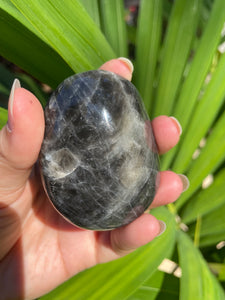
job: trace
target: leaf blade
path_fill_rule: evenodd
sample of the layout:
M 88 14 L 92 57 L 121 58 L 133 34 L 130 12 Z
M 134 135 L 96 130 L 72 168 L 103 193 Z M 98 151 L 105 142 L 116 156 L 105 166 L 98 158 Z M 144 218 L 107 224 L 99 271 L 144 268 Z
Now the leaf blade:
M 1 55 L 28 72 L 41 81 L 46 83 L 55 88 L 63 79 L 73 74 L 72 70 L 62 59 L 58 54 L 38 36 L 32 26 L 28 22 L 24 21 L 23 17 L 14 6 L 9 6 L 7 1 L 0 2 L 0 26 L 1 30 L 0 41 L 0 53 Z
M 114 50 L 117 56 L 122 57 L 127 57 L 128 53 L 127 44 L 127 34 L 125 22 L 125 17 L 123 1 L 121 0 L 107 1 L 109 0 L 100 0 L 100 7 L 101 23 L 101 27 L 108 41 Z
M 178 300 L 179 298 L 179 279 L 172 275 L 157 270 L 136 292 L 127 299 L 130 300 L 144 300 L 148 299 L 155 300 L 155 299 L 160 300 Z
M 136 86 L 143 98 L 146 109 L 150 115 L 152 114 L 151 110 L 153 102 L 153 89 L 155 78 L 156 68 L 160 43 L 161 34 L 162 26 L 162 12 L 163 2 L 160 0 L 152 0 L 154 1 L 143 0 L 141 3 L 139 15 L 138 20 L 137 32 L 136 45 L 136 59 L 134 71 L 134 82 Z
M 187 175 L 191 183 L 189 188 L 178 200 L 175 205 L 179 210 L 189 198 L 201 185 L 204 178 L 209 174 L 215 172 L 215 171 L 225 159 L 224 155 L 225 151 L 224 126 L 225 128 L 225 111 L 215 124 L 210 135 L 207 139 L 207 144 L 202 150 L 198 158 L 192 163 L 191 167 L 187 173 Z
M 157 89 L 157 92 L 154 110 L 154 116 L 162 114 L 170 115 L 171 114 L 174 103 L 182 77 L 185 65 L 187 60 L 194 35 L 195 35 L 197 24 L 200 8 L 201 0 L 193 0 L 189 1 L 176 1 L 173 7 L 169 25 L 163 50 L 163 57 L 161 62 L 160 77 Z
M 202 217 L 200 232 L 200 241 L 203 236 L 216 235 L 220 234 L 224 232 L 225 232 L 225 224 L 224 220 L 225 208 L 225 201 L 223 204 L 216 209 L 207 214 Z M 189 227 L 189 234 L 192 235 L 194 234 L 195 226 L 195 224 L 194 224 Z
M 191 121 L 191 115 L 193 112 L 198 99 L 199 94 L 208 71 L 220 39 L 225 17 L 225 2 L 222 0 L 218 0 L 214 2 L 211 14 L 206 27 L 203 33 L 203 35 L 196 50 L 193 61 L 192 61 L 189 72 L 187 76 L 181 89 L 180 95 L 172 114 L 174 116 L 178 119 L 181 124 L 184 134 Z M 184 136 L 181 136 L 181 140 L 179 145 L 163 156 L 162 161 L 162 169 L 168 169 L 176 154 L 179 150 L 179 146 L 182 142 Z
M 225 295 L 221 287 L 216 279 L 209 270 L 207 265 L 199 250 L 195 247 L 190 239 L 185 233 L 179 232 L 178 237 L 178 244 L 179 260 L 182 271 L 180 294 L 180 300 L 191 300 L 196 299 L 200 300 L 215 299 L 224 299 Z
M 0 129 L 2 129 L 2 128 L 7 122 L 8 118 L 8 114 L 7 110 L 1 107 L 0 108 Z
M 212 234 L 206 235 L 201 237 L 199 243 L 199 245 L 202 249 L 202 247 L 215 246 L 215 244 L 216 244 L 224 240 L 225 240 L 225 232 L 223 231 L 219 233 L 215 233 L 211 235 Z
M 215 176 L 214 181 L 211 186 L 204 190 L 200 190 L 200 192 L 191 199 L 188 202 L 184 209 L 181 213 L 182 222 L 186 223 L 187 224 L 193 221 L 199 216 L 203 216 L 206 214 L 211 212 L 216 209 L 220 206 L 225 202 L 225 187 L 224 183 L 225 173 L 225 169 L 223 169 Z M 211 200 L 214 199 L 213 201 Z
M 98 0 L 79 0 L 80 2 L 85 8 L 94 21 L 98 26 L 99 28 L 100 26 L 100 20 L 99 11 Z
M 199 101 L 192 119 L 189 125 L 189 128 L 184 137 L 182 144 L 176 157 L 176 159 L 173 165 L 174 172 L 184 172 L 187 170 L 193 154 L 197 148 L 201 139 L 205 136 L 208 130 L 209 130 L 217 116 L 224 102 L 225 90 L 225 79 L 224 75 L 225 69 L 225 55 L 222 55 L 221 59 L 215 72 L 212 78 L 207 87 L 203 98 Z M 200 125 L 199 120 L 202 120 Z
M 80 72 L 99 67 L 103 62 L 115 56 L 111 48 L 97 26 L 80 3 L 77 1 L 70 1 L 62 2 L 58 0 L 53 1 L 49 0 L 45 1 L 45 2 L 32 0 L 26 3 L 21 0 L 11 0 L 21 12 L 48 42 L 51 46 L 67 63 L 75 72 Z M 76 23 L 72 22 L 76 17 Z

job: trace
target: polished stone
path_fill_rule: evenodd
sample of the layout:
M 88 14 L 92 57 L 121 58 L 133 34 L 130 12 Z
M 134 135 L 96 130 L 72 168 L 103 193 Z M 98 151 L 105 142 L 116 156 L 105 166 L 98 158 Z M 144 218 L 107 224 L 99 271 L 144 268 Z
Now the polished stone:
M 72 223 L 83 228 L 95 230 L 110 230 L 129 223 L 138 217 L 148 208 L 154 197 L 156 189 L 158 174 L 158 156 L 154 136 L 140 97 L 135 87 L 128 81 L 113 73 L 99 70 L 86 72 L 69 77 L 60 85 L 51 97 L 45 109 L 45 135 L 40 154 L 40 166 L 44 186 L 50 200 L 59 213 Z

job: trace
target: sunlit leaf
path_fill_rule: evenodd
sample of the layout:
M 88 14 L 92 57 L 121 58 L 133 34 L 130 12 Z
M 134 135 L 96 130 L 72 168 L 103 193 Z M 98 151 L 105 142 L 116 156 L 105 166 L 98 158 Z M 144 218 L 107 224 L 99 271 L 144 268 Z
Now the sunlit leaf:
M 223 232 L 210 234 L 202 236 L 201 237 L 199 242 L 199 246 L 202 247 L 213 246 L 218 243 L 225 240 L 225 231 L 221 231 Z
M 175 1 L 169 21 L 165 42 L 163 46 L 163 55 L 160 63 L 161 65 L 159 76 L 159 80 L 155 102 L 154 116 L 162 114 L 171 114 L 175 99 L 177 95 L 182 78 L 184 70 L 188 57 L 192 42 L 195 36 L 201 4 L 201 0 L 185 0 L 183 1 Z
M 61 57 L 47 44 L 41 39 L 36 30 L 24 17 L 9 1 L 0 1 L 0 55 L 1 55 L 22 68 L 35 77 L 53 87 L 55 87 L 66 77 L 73 73 L 71 69 Z
M 182 173 L 186 171 L 191 160 L 192 156 L 194 152 L 197 148 L 200 141 L 206 134 L 212 125 L 216 118 L 219 111 L 224 103 L 225 91 L 225 55 L 222 55 L 217 67 L 206 89 L 205 93 L 199 102 L 196 108 L 189 126 L 188 130 L 183 140 L 175 161 L 173 165 L 173 169 L 177 172 L 182 172 Z
M 123 0 L 115 0 L 111 1 L 105 0 L 100 0 L 99 2 L 100 4 L 101 22 L 101 26 L 103 33 L 104 31 L 105 36 L 114 50 L 118 57 L 121 56 L 126 57 L 128 53 L 127 51 L 128 47 L 127 40 L 127 34 L 126 30 L 125 17 L 124 4 Z
M 6 124 L 8 119 L 8 115 L 7 110 L 1 107 L 0 108 L 0 129 Z
M 162 272 L 157 270 L 135 293 L 128 298 L 128 300 L 144 300 L 148 299 L 155 300 L 178 300 L 179 298 L 179 279 L 172 275 L 168 274 Z
M 216 0 L 214 2 L 210 17 L 207 24 L 197 48 L 195 51 L 193 60 L 191 63 L 189 71 L 187 75 L 181 88 L 180 94 L 172 113 L 180 122 L 184 132 L 188 129 L 192 114 L 195 106 L 198 100 L 199 94 L 208 71 L 212 61 L 214 55 L 218 45 L 221 38 L 221 31 L 223 27 L 225 16 L 225 0 Z M 178 146 L 173 149 L 167 154 L 163 156 L 162 163 L 162 168 L 167 169 L 170 165 L 174 157 L 176 152 L 179 151 L 179 145 L 183 143 L 181 141 Z
M 218 273 L 218 279 L 221 281 L 225 281 L 225 264 L 223 263 L 224 264 L 220 263 L 209 263 L 210 270 L 211 268 L 217 275 Z
M 48 41 L 49 45 L 56 51 L 75 72 L 80 72 L 99 67 L 104 62 L 109 59 L 114 57 L 114 53 L 99 29 L 92 19 L 80 3 L 78 0 L 68 1 L 51 0 L 41 1 L 32 0 L 28 2 L 21 0 L 11 0 L 19 10 L 39 32 L 44 39 Z
M 163 0 L 155 0 L 151 1 L 147 0 L 142 0 L 139 13 L 138 22 L 136 44 L 136 60 L 134 72 L 134 82 L 142 96 L 145 104 L 145 106 L 150 115 L 153 114 L 151 110 L 153 99 L 153 89 L 155 78 L 155 72 L 158 56 L 162 27 L 162 10 Z
M 218 251 L 215 245 L 225 239 L 225 191 L 224 187 L 225 169 L 225 112 L 225 54 L 219 54 L 217 48 L 219 43 L 225 42 L 225 36 L 220 36 L 225 20 L 225 0 L 185 0 L 181 1 L 145 0 L 140 1 L 139 14 L 136 26 L 132 27 L 132 35 L 128 35 L 123 0 L 44 0 L 33 0 L 29 1 L 17 0 L 0 0 L 0 55 L 17 65 L 39 80 L 36 81 L 24 74 L 11 73 L 0 68 L 0 91 L 2 95 L 0 106 L 6 107 L 14 75 L 20 79 L 22 86 L 32 91 L 44 105 L 47 98 L 40 88 L 39 81 L 46 83 L 54 88 L 66 77 L 74 73 L 98 68 L 106 60 L 119 56 L 128 56 L 128 44 L 133 43 L 135 55 L 131 57 L 134 63 L 134 82 L 142 94 L 146 108 L 151 116 L 160 114 L 175 115 L 183 127 L 183 133 L 177 147 L 162 158 L 161 169 L 174 169 L 178 173 L 184 172 L 190 180 L 190 187 L 176 203 L 169 206 L 177 215 L 176 220 L 187 225 L 187 233 L 177 232 L 177 226 L 174 215 L 164 207 L 155 209 L 151 211 L 157 218 L 166 221 L 167 231 L 152 242 L 124 258 L 83 271 L 42 298 L 61 300 L 67 299 L 80 300 L 104 299 L 109 300 L 174 299 L 189 300 L 210 300 L 225 299 L 224 294 L 219 283 L 210 271 L 206 259 L 210 257 L 210 267 L 218 276 L 221 281 L 225 279 L 224 264 L 216 262 Z M 163 259 L 172 255 L 177 260 L 176 241 L 178 245 L 179 262 L 183 276 L 179 279 L 156 270 Z M 0 129 L 7 123 L 7 110 L 0 107 Z M 206 189 L 202 189 L 202 182 L 209 174 L 213 174 L 214 182 Z M 207 141 L 197 158 L 191 159 L 203 137 Z M 138 10 L 129 11 L 129 17 L 134 17 Z M 194 244 L 204 251 L 205 259 Z M 205 78 L 210 79 L 209 85 Z
M 100 26 L 100 22 L 99 9 L 98 0 L 79 0 L 82 5 L 84 6 L 88 13 L 92 18 L 96 24 L 97 24 L 99 28 Z
M 198 158 L 192 163 L 187 175 L 190 181 L 190 187 L 175 204 L 177 208 L 180 208 L 189 198 L 201 185 L 204 178 L 209 174 L 214 172 L 225 159 L 225 140 L 224 136 L 225 120 L 225 111 L 214 125 L 209 136 L 207 138 L 206 146 L 202 149 L 200 154 Z M 191 143 L 189 142 L 191 149 L 194 137 L 191 138 Z M 198 134 L 196 131 L 195 138 Z M 188 151 L 187 149 L 186 155 L 188 155 Z M 208 116 L 205 120 L 206 121 L 208 120 Z M 222 102 L 224 100 L 221 98 Z M 206 114 L 209 115 L 209 113 Z
M 224 203 L 225 203 L 225 186 L 224 182 L 225 178 L 225 169 L 223 169 L 215 176 L 214 181 L 209 188 L 202 190 L 200 190 L 198 194 L 193 196 L 193 198 L 188 201 L 188 203 L 184 209 L 181 214 L 182 220 L 185 223 L 189 223 L 193 221 L 199 216 L 203 216 L 206 214 L 211 212 L 216 209 Z
M 225 232 L 225 224 L 224 220 L 225 210 L 225 202 L 224 200 L 223 204 L 216 209 L 214 210 L 202 217 L 200 233 L 201 235 L 201 237 L 208 235 L 213 235 L 220 234 L 224 232 Z M 192 236 L 194 234 L 195 226 L 195 224 L 194 224 L 189 227 L 189 232 Z
M 210 300 L 214 299 L 219 300 L 224 300 L 225 295 L 221 287 L 216 279 L 209 269 L 202 255 L 199 250 L 195 247 L 189 237 L 185 233 L 179 232 L 178 239 L 178 243 L 179 261 L 182 271 L 181 283 L 180 292 L 180 300 L 194 300 L 192 299 L 201 300 Z

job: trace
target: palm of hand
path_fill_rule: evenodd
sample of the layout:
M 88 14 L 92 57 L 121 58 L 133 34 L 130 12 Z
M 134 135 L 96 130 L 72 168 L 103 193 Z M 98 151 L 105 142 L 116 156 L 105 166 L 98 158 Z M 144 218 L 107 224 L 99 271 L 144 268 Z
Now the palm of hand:
M 29 295 L 43 294 L 78 272 L 96 264 L 102 262 L 119 257 L 110 246 L 110 232 L 97 232 L 80 229 L 67 222 L 57 213 L 48 200 L 40 183 L 40 179 L 37 173 L 28 180 L 24 190 L 12 205 L 15 209 L 9 208 L 4 209 L 5 218 L 0 220 L 0 227 L 5 229 L 4 235 L 6 236 L 4 247 L 1 250 L 1 258 L 7 255 L 0 265 L 0 273 L 6 271 L 4 278 L 4 285 L 9 285 L 13 278 L 15 278 L 18 291 L 15 290 L 15 294 L 24 294 L 22 281 L 26 278 L 26 285 L 33 287 Z M 19 204 L 20 208 L 21 218 L 14 212 Z M 19 277 L 17 274 L 19 268 Z

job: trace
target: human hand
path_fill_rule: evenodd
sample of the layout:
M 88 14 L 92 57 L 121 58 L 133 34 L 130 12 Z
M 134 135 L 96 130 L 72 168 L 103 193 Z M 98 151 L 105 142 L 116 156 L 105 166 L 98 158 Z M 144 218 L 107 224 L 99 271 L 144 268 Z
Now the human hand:
M 33 299 L 46 293 L 77 273 L 96 264 L 106 262 L 120 257 L 151 241 L 158 235 L 165 230 L 165 224 L 148 213 L 144 214 L 129 225 L 108 232 L 96 232 L 77 228 L 66 221 L 56 212 L 48 200 L 42 186 L 38 169 L 36 164 L 44 133 L 44 117 L 42 108 L 35 96 L 28 91 L 20 87 L 19 82 L 15 80 L 9 102 L 9 122 L 0 132 L 0 269 L 0 299 Z M 153 202 L 151 208 L 170 203 L 176 200 L 189 183 L 186 178 L 169 171 L 165 171 L 160 173 L 160 184 Z M 177 144 L 181 132 L 178 124 L 175 119 L 161 115 L 151 122 L 160 154 L 164 153 Z M 114 59 L 104 64 L 101 69 L 115 72 L 131 81 L 132 67 L 123 59 Z

